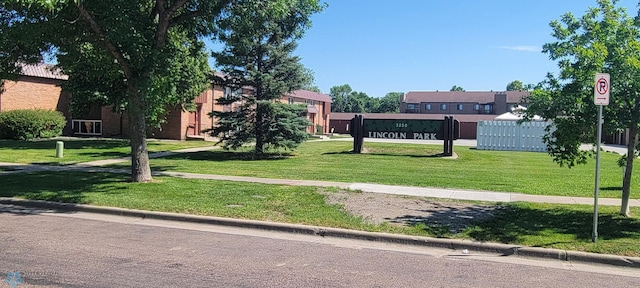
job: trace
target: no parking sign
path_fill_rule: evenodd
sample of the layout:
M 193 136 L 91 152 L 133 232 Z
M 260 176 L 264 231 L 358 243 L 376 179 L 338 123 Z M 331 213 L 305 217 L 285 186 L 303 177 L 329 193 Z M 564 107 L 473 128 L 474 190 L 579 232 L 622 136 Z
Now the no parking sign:
M 610 75 L 605 73 L 598 73 L 595 78 L 594 101 L 595 105 L 601 105 L 605 106 L 609 104 L 610 86 Z

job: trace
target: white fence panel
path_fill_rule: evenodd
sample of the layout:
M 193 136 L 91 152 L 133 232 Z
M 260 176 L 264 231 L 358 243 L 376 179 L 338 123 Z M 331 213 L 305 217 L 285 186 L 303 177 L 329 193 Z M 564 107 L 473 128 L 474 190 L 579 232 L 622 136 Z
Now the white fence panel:
M 519 124 L 515 121 L 479 121 L 477 128 L 477 149 L 482 150 L 520 151 L 527 151 L 546 152 L 546 146 L 541 139 L 545 133 L 545 129 L 549 124 L 548 122 L 538 121 L 526 122 Z

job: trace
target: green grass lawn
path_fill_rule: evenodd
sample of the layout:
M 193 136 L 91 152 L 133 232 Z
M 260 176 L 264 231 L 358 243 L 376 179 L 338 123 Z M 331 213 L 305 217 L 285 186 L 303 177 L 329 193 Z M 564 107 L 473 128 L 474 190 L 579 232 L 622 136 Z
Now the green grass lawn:
M 633 217 L 627 218 L 618 215 L 619 207 L 599 207 L 598 239 L 597 243 L 592 243 L 593 207 L 586 205 L 568 205 L 525 203 L 511 203 L 493 219 L 469 228 L 463 232 L 465 236 L 478 241 L 484 241 L 517 244 L 527 246 L 541 247 L 631 256 L 640 257 L 640 225 L 639 208 L 632 208 Z
M 56 158 L 56 142 L 61 140 L 16 141 L 14 140 L 0 140 L 0 162 L 23 163 L 69 164 L 130 156 L 130 150 L 129 141 L 116 139 L 110 140 L 95 140 L 78 138 L 71 140 L 64 140 L 64 158 Z M 148 140 L 148 150 L 151 152 L 158 152 L 176 150 L 195 147 L 210 146 L 215 144 L 211 142 L 199 141 L 166 141 Z
M 546 153 L 502 151 L 483 151 L 468 147 L 454 147 L 459 159 L 451 159 L 436 157 L 443 149 L 438 145 L 423 145 L 376 143 L 365 143 L 366 154 L 350 154 L 352 143 L 339 141 L 316 141 L 303 143 L 294 153 L 274 154 L 263 159 L 253 159 L 251 152 L 231 152 L 219 150 L 175 155 L 151 160 L 152 169 L 198 173 L 276 178 L 358 182 L 414 186 L 455 188 L 524 193 L 529 194 L 589 197 L 593 196 L 595 162 L 591 161 L 586 165 L 579 165 L 570 169 L 558 166 Z M 610 153 L 601 153 L 601 197 L 619 198 L 621 193 L 622 169 L 615 164 L 620 155 Z M 640 183 L 640 174 L 635 168 L 632 183 Z M 637 192 L 632 191 L 632 198 L 640 198 Z
M 366 224 L 362 218 L 348 215 L 341 206 L 326 204 L 324 196 L 318 192 L 323 188 L 274 185 L 165 177 L 156 177 L 153 183 L 130 183 L 126 175 L 102 173 L 62 172 L 39 172 L 8 175 L 0 175 L 0 196 L 88 204 L 157 211 L 177 212 L 204 215 L 263 220 L 362 230 L 426 236 L 459 238 L 533 246 L 632 256 L 640 256 L 640 217 L 624 218 L 617 215 L 617 207 L 604 207 L 600 208 L 599 239 L 597 244 L 591 243 L 592 208 L 588 206 L 521 203 L 506 204 L 493 219 L 470 227 L 461 233 L 453 235 L 442 232 L 448 230 L 423 224 L 399 227 L 386 224 L 378 225 Z M 640 209 L 632 208 L 633 215 L 640 215 Z

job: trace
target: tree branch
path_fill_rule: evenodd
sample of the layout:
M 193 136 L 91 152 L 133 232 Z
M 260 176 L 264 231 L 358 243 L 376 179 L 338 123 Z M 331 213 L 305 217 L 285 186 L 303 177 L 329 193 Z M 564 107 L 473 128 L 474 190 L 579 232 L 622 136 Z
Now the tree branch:
M 75 4 L 79 11 L 81 16 L 87 21 L 91 28 L 98 37 L 98 40 L 104 44 L 106 48 L 118 62 L 124 73 L 126 78 L 128 79 L 132 78 L 133 74 L 129 64 L 125 58 L 122 52 L 111 43 L 104 33 L 99 25 L 93 17 L 84 7 L 80 1 L 74 1 Z
M 178 9 L 185 5 L 189 0 L 179 0 L 173 3 L 169 8 L 165 10 L 166 0 L 157 0 L 156 5 L 158 20 L 157 28 L 155 36 L 153 50 L 159 50 L 165 46 L 167 36 L 167 32 L 171 24 L 172 17 L 176 13 Z
M 173 16 L 179 8 L 185 5 L 189 0 L 179 0 L 172 4 L 167 11 L 166 9 L 166 14 L 167 18 L 169 18 L 173 17 Z
M 191 18 L 193 18 L 204 15 L 204 11 L 198 10 L 197 11 L 193 11 L 186 13 L 180 15 L 171 19 L 169 22 L 169 27 Z M 216 12 L 221 12 L 222 8 L 226 6 L 234 0 L 219 0 L 218 2 L 218 6 L 216 7 L 218 11 Z M 172 16 L 178 10 L 176 9 L 173 13 Z M 175 6 L 178 2 L 173 5 Z
M 172 26 L 188 19 L 196 17 L 201 16 L 204 14 L 202 11 L 193 11 L 191 12 L 182 14 L 176 17 L 175 17 L 169 21 L 169 26 Z

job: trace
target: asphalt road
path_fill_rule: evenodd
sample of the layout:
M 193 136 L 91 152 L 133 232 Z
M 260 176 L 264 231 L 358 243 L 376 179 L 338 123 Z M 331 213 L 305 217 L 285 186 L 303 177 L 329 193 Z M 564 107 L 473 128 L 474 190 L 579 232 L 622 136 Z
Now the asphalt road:
M 576 264 L 552 260 L 544 261 L 484 254 L 466 254 L 456 251 L 289 234 L 227 227 L 82 213 L 48 213 L 42 210 L 5 206 L 0 206 L 0 287 L 10 287 L 5 280 L 8 272 L 20 272 L 22 282 L 15 287 L 320 287 L 603 287 L 640 287 L 640 271 L 634 269 Z

